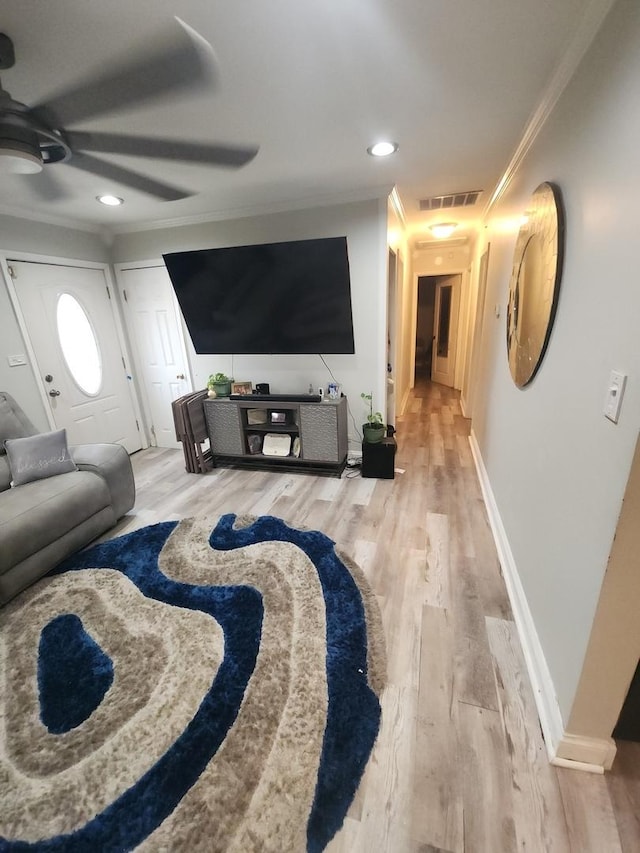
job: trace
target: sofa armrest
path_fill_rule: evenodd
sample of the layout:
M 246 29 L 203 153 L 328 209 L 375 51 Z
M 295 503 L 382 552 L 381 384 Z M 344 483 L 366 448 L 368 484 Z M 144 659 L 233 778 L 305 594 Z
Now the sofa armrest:
M 135 485 L 132 467 L 127 451 L 119 444 L 106 444 L 97 444 L 78 445 L 69 447 L 70 455 L 79 469 L 94 472 L 105 480 L 111 496 L 111 503 L 117 520 L 133 507 L 135 500 Z

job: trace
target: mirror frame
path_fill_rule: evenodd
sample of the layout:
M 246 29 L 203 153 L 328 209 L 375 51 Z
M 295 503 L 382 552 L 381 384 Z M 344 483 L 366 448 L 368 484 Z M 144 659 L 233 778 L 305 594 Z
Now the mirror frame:
M 534 191 L 525 213 L 526 221 L 521 225 L 515 247 L 509 290 L 506 323 L 507 357 L 512 378 L 517 387 L 523 388 L 529 384 L 538 372 L 547 349 L 557 309 L 564 256 L 565 220 L 559 188 L 552 183 L 543 182 Z M 542 302 L 544 307 L 536 324 L 540 330 L 534 340 L 521 340 L 522 326 L 527 307 L 527 293 L 533 293 L 537 302 Z M 539 273 L 536 281 L 525 281 L 526 269 L 526 252 L 533 244 L 539 248 Z M 530 297 L 529 308 L 534 304 Z

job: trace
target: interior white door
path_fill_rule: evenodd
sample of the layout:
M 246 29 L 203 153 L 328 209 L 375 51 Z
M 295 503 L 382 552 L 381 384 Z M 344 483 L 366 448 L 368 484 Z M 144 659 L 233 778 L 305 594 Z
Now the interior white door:
M 163 265 L 140 268 L 123 268 L 117 273 L 124 306 L 125 320 L 131 345 L 147 423 L 151 434 L 151 443 L 161 447 L 177 447 L 171 402 L 192 390 L 181 329 L 179 307 L 166 269 Z
M 454 387 L 457 338 L 457 330 L 459 305 L 460 275 L 440 277 L 436 283 L 435 302 L 434 335 L 432 362 L 432 373 L 431 377 L 433 381 L 450 387 Z
M 130 454 L 142 447 L 141 440 L 105 274 L 103 270 L 11 260 L 13 283 L 35 361 L 35 367 L 43 382 L 52 419 L 57 428 L 66 428 L 69 444 L 102 442 L 122 444 Z

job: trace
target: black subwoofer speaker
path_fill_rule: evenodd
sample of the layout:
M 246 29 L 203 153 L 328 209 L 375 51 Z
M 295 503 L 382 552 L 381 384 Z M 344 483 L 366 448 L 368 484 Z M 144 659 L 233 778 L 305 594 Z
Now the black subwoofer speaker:
M 381 442 L 372 444 L 367 442 L 362 442 L 362 477 L 369 478 L 394 479 L 395 456 L 397 447 L 396 442 L 394 438 L 385 438 Z

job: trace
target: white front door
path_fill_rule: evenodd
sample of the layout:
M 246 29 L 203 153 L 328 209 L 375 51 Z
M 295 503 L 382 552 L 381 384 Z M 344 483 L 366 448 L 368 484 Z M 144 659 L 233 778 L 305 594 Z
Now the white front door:
M 57 428 L 66 428 L 69 444 L 102 443 L 121 443 L 130 454 L 142 446 L 111 301 L 104 270 L 10 260 L 14 290 L 35 361 L 34 367 L 42 382 L 52 421 Z
M 183 339 L 181 332 L 179 307 L 165 265 L 140 268 L 121 268 L 118 272 L 118 280 L 124 306 L 125 319 L 136 367 L 136 372 L 148 426 L 151 433 L 151 443 L 161 447 L 180 447 L 176 439 L 171 402 L 192 390 Z
M 459 275 L 439 277 L 436 284 L 435 301 L 434 334 L 432 360 L 432 372 L 431 377 L 433 381 L 450 387 L 454 387 L 459 303 L 460 279 Z

